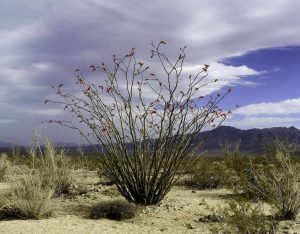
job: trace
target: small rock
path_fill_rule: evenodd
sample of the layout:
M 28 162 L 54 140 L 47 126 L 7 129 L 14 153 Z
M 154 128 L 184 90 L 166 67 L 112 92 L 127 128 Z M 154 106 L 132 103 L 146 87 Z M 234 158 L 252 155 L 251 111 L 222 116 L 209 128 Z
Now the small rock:
M 101 190 L 100 188 L 94 188 L 93 191 L 98 192 L 102 191 Z
M 196 227 L 190 223 L 187 223 L 186 226 L 188 229 L 195 229 Z
M 201 216 L 199 218 L 199 222 L 221 222 L 223 220 L 222 216 L 213 214 L 209 214 L 211 215 Z
M 161 232 L 168 231 L 168 228 L 164 227 L 160 229 Z
M 222 217 L 219 215 L 211 214 L 213 215 L 208 215 L 207 218 L 209 220 L 212 222 L 218 222 L 222 221 Z

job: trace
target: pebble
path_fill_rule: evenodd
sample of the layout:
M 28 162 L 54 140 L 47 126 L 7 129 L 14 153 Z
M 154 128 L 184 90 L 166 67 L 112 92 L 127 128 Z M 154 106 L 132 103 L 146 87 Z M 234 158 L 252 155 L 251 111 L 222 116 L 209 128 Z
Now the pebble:
M 222 220 L 222 216 L 218 215 L 211 214 L 213 215 L 200 216 L 199 218 L 199 222 L 221 222 Z
M 190 223 L 187 223 L 186 226 L 188 229 L 195 229 L 196 227 Z

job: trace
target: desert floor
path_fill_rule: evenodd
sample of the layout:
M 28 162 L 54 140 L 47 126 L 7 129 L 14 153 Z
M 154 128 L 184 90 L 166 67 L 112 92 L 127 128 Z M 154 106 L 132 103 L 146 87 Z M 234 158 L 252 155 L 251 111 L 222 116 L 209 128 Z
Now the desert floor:
M 222 222 L 211 222 L 199 221 L 200 218 L 210 214 L 218 214 L 218 208 L 223 206 L 230 197 L 230 192 L 224 189 L 212 190 L 194 190 L 179 186 L 175 186 L 160 205 L 147 207 L 141 210 L 135 218 L 124 221 L 115 221 L 107 219 L 101 219 L 95 220 L 89 218 L 89 212 L 92 206 L 102 201 L 122 199 L 114 186 L 109 186 L 99 183 L 99 178 L 96 172 L 80 170 L 74 172 L 75 183 L 79 193 L 55 199 L 57 211 L 54 217 L 48 219 L 38 220 L 14 220 L 0 221 L 0 233 L 9 234 L 27 234 L 55 233 L 59 234 L 70 233 L 76 233 L 80 234 L 91 233 L 173 233 L 222 233 Z M 289 222 L 285 221 L 280 223 L 280 228 L 278 233 L 300 233 L 300 222 Z M 9 182 L 4 183 L 0 183 L 0 191 L 4 191 L 9 188 Z M 266 213 L 268 209 L 266 205 Z

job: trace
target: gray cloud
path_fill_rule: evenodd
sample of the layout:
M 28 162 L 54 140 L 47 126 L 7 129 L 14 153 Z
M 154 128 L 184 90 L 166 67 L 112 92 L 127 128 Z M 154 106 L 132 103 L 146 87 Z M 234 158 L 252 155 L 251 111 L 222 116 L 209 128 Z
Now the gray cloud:
M 43 105 L 43 100 L 52 93 L 49 84 L 63 82 L 68 86 L 72 84 L 74 76 L 74 69 L 79 67 L 87 74 L 89 64 L 99 63 L 103 61 L 110 61 L 112 54 L 124 55 L 132 46 L 137 48 L 138 55 L 145 60 L 149 59 L 150 40 L 157 41 L 164 39 L 169 43 L 166 49 L 170 56 L 175 56 L 176 49 L 186 44 L 189 64 L 193 65 L 205 62 L 215 62 L 227 57 L 244 54 L 252 50 L 277 46 L 283 46 L 300 43 L 300 34 L 298 29 L 300 1 L 286 1 L 282 0 L 266 1 L 257 0 L 251 1 L 218 1 L 214 0 L 192 1 L 108 1 L 88 0 L 84 1 L 68 0 L 61 1 L 55 0 L 48 1 L 36 0 L 27 1 L 11 0 L 2 3 L 0 10 L 0 31 L 1 35 L 0 42 L 0 125 L 1 129 L 0 140 L 15 137 L 26 139 L 30 136 L 32 128 L 40 127 L 40 122 L 46 118 L 49 108 Z M 68 137 L 71 141 L 75 139 L 71 133 L 66 134 L 55 128 L 43 127 L 55 137 Z

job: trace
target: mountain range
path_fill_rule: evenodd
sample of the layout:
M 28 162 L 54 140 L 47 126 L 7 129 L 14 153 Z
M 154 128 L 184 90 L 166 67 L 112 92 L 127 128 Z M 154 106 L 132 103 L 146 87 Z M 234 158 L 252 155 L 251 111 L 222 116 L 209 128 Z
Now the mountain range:
M 6 142 L 0 141 L 0 148 L 6 148 L 11 146 L 12 144 Z
M 259 129 L 254 128 L 254 129 L 243 130 L 228 126 L 220 126 L 210 132 L 206 142 L 203 149 L 210 151 L 220 151 L 221 149 L 220 145 L 226 141 L 232 142 L 236 142 L 240 141 L 240 150 L 246 152 L 254 153 L 263 151 L 267 142 L 273 140 L 276 138 L 287 140 L 296 143 L 300 143 L 300 130 L 294 127 L 288 127 L 290 128 L 282 127 L 278 127 Z M 201 138 L 201 134 L 196 137 L 196 142 Z M 205 132 L 202 134 L 209 134 Z
M 202 132 L 197 135 L 195 139 L 195 143 L 199 142 L 202 138 L 208 136 L 208 137 L 202 150 L 206 150 L 214 152 L 221 150 L 220 144 L 224 143 L 225 141 L 234 142 L 240 141 L 240 150 L 242 151 L 254 153 L 263 151 L 265 143 L 277 137 L 277 138 L 286 139 L 293 142 L 300 142 L 300 130 L 294 127 L 288 127 L 290 128 L 282 127 L 278 127 L 259 129 L 254 128 L 254 129 L 243 130 L 228 126 L 221 126 L 211 131 Z M 56 147 L 75 148 L 79 145 L 71 143 L 67 143 L 57 142 Z M 9 143 L 0 141 L 0 148 L 7 148 L 11 146 Z M 85 146 L 86 149 L 91 149 L 91 147 Z

